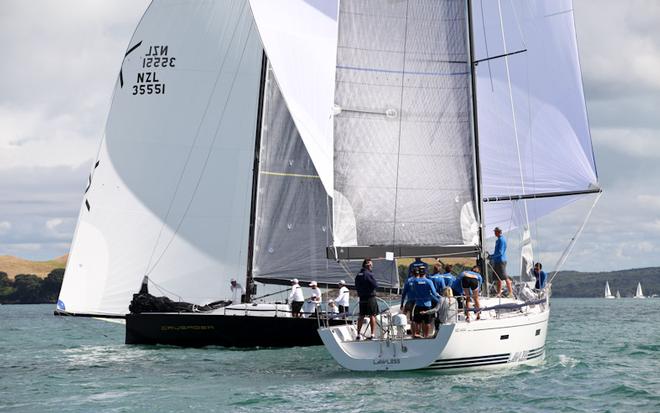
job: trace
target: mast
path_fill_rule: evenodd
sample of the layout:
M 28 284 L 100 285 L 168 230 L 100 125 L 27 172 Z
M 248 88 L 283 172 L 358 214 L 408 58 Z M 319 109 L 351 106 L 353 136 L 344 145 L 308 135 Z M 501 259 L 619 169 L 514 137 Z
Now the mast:
M 255 229 L 257 203 L 258 185 L 260 157 L 263 116 L 265 85 L 267 74 L 267 64 L 268 60 L 264 51 L 262 54 L 262 59 L 260 80 L 255 142 L 254 153 L 252 188 L 249 229 L 246 280 L 245 293 L 245 303 L 251 302 L 252 295 L 256 294 L 256 289 L 254 284 L 253 269 Z
M 467 19 L 468 37 L 469 59 L 471 78 L 472 112 L 473 135 L 474 143 L 475 159 L 477 211 L 479 219 L 479 236 L 480 248 L 477 263 L 480 267 L 483 275 L 485 286 L 486 296 L 488 296 L 489 288 L 489 279 L 487 269 L 485 244 L 484 221 L 484 212 L 482 194 L 482 186 L 481 169 L 479 147 L 478 119 L 477 112 L 476 73 L 476 67 L 478 63 L 475 61 L 474 50 L 474 35 L 472 7 L 472 0 L 467 0 Z

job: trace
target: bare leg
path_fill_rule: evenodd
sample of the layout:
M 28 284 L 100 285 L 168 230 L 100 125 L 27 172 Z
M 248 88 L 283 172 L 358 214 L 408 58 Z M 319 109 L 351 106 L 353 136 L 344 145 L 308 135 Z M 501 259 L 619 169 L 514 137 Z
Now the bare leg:
M 423 335 L 425 338 L 429 337 L 430 324 L 425 322 L 424 324 L 423 322 Z
M 511 279 L 507 278 L 506 281 L 507 286 L 509 293 L 508 293 L 510 297 L 513 297 L 512 283 Z
M 499 297 L 501 296 L 502 288 L 502 281 L 498 279 L 497 282 L 497 296 Z
M 372 315 L 373 316 L 370 316 L 371 337 L 374 337 L 375 339 L 376 325 L 376 317 Z
M 465 304 L 465 313 L 466 319 L 468 322 L 470 318 L 469 314 L 470 306 L 470 296 L 469 289 L 465 289 L 467 290 L 464 290 Z
M 479 296 L 478 289 L 476 289 L 472 291 L 474 297 L 475 305 L 475 311 L 479 311 L 481 307 L 480 304 L 479 300 Z M 480 314 L 481 313 L 477 312 L 476 319 L 479 320 L 480 318 Z
M 363 317 L 361 316 L 358 317 L 357 329 L 358 337 L 360 337 L 362 327 L 363 323 Z

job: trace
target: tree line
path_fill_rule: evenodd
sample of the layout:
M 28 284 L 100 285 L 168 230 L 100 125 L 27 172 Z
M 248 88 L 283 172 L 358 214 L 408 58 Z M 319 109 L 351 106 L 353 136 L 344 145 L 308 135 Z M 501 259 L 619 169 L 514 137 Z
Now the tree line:
M 60 290 L 64 276 L 64 269 L 61 268 L 52 270 L 44 279 L 34 274 L 17 274 L 12 281 L 5 272 L 0 272 L 0 304 L 33 304 L 56 303 Z

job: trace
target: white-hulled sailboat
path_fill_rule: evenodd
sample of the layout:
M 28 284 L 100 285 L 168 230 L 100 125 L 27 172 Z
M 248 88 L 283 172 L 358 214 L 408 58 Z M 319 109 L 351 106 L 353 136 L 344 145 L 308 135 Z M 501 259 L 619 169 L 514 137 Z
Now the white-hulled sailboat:
M 641 285 L 642 284 L 638 282 L 638 283 L 635 294 L 633 297 L 634 298 L 639 298 L 641 299 L 646 298 L 643 293 Z
M 616 296 L 612 295 L 610 289 L 608 281 L 606 281 L 605 287 L 604 298 L 609 299 L 614 299 L 615 297 Z
M 522 276 L 527 276 L 531 262 L 530 222 L 585 196 L 600 192 L 586 113 L 574 27 L 572 2 L 568 0 L 460 1 L 380 1 L 342 0 L 340 4 L 335 104 L 334 249 L 339 257 L 389 256 L 472 256 L 485 266 L 486 237 L 496 225 L 513 235 L 514 228 L 522 233 Z M 534 293 L 522 286 L 514 299 L 481 298 L 481 319 L 469 321 L 455 309 L 455 299 L 441 300 L 442 323 L 432 338 L 412 339 L 406 321 L 394 306 L 381 314 L 376 339 L 362 341 L 353 325 L 320 328 L 319 333 L 331 356 L 346 369 L 365 371 L 488 368 L 536 363 L 544 359 L 550 306 L 550 286 Z M 575 233 L 556 269 L 562 265 L 575 240 Z

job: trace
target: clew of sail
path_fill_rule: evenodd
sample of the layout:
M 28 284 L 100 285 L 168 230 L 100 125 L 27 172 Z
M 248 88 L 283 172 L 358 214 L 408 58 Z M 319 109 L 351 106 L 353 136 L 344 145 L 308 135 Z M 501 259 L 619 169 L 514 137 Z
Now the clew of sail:
M 194 3 L 154 0 L 136 29 L 123 62 L 115 90 L 97 164 L 83 202 L 59 300 L 58 309 L 72 313 L 105 314 L 127 314 L 130 300 L 145 273 L 164 291 L 172 291 L 184 301 L 203 303 L 230 296 L 228 279 L 246 271 L 252 166 L 262 51 L 247 0 Z
M 590 193 L 599 192 L 598 182 L 584 98 L 571 0 L 497 1 L 474 0 L 473 4 L 474 16 L 479 142 L 486 224 L 488 229 L 498 226 L 506 231 L 529 223 Z M 524 220 L 511 219 L 520 215 L 516 210 L 524 210 Z

